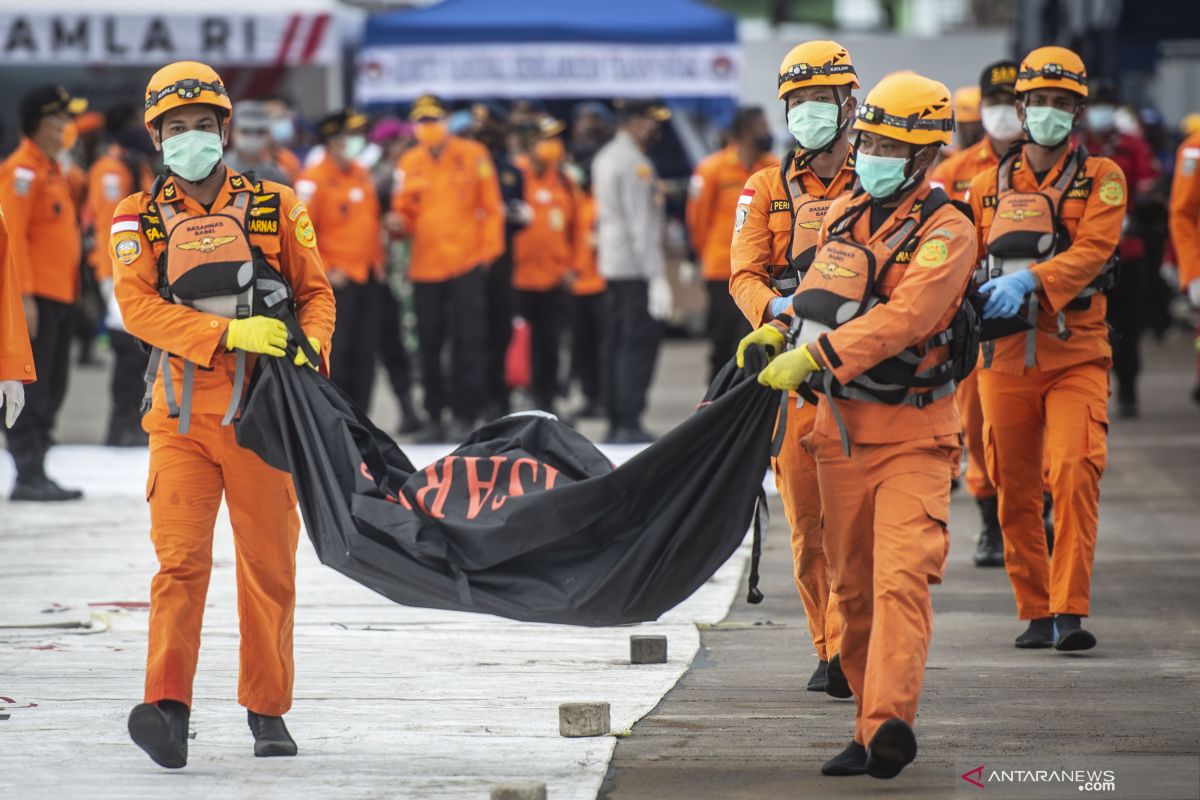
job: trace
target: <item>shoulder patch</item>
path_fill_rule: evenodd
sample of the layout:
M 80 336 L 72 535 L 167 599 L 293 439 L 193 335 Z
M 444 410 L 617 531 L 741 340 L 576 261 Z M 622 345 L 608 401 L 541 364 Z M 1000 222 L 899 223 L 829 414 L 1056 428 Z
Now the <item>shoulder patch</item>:
M 997 198 L 995 194 L 990 194 L 988 195 L 984 195 L 981 199 L 981 208 L 994 208 L 997 203 Z
M 1073 200 L 1085 200 L 1091 195 L 1093 178 L 1086 176 L 1077 178 L 1073 181 L 1066 194 L 1066 199 Z
M 146 213 L 139 214 L 139 223 L 143 234 L 147 240 L 152 243 L 165 240 L 165 230 L 162 224 L 161 219 L 156 209 L 152 209 Z
M 112 236 L 111 245 L 114 257 L 126 266 L 131 265 L 141 254 L 141 237 L 137 232 L 129 231 L 122 231 Z
M 298 203 L 289 213 L 289 217 L 293 219 L 296 239 L 301 245 L 307 248 L 316 248 L 317 244 L 315 229 L 306 209 L 302 203 Z
M 944 264 L 948 258 L 949 253 L 947 244 L 945 240 L 939 238 L 926 240 L 919 248 L 914 259 L 917 265 L 923 267 L 935 267 Z
M 13 171 L 14 188 L 15 192 L 18 196 L 24 196 L 29 194 L 37 172 L 30 168 L 21 166 L 16 166 Z
M 650 181 L 652 177 L 653 171 L 650 165 L 646 163 L 639 163 L 636 167 L 635 171 L 638 178 L 644 181 Z
M 1099 189 L 1099 196 L 1102 202 L 1111 206 L 1116 206 L 1124 204 L 1125 198 L 1125 191 L 1120 181 L 1106 176 L 1105 180 L 1101 185 Z
M 784 199 L 777 199 L 771 201 L 770 213 L 785 212 L 790 213 L 792 209 L 790 200 Z

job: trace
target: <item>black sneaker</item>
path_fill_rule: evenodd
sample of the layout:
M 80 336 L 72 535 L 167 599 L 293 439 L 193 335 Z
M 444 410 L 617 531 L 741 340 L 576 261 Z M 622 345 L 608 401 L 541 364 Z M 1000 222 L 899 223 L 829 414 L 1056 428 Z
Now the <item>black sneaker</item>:
M 977 500 L 984 526 L 979 535 L 976 549 L 973 557 L 976 567 L 997 567 L 1004 566 L 1004 547 L 1002 534 L 998 517 L 998 500 L 994 497 L 989 498 L 978 498 Z
M 1079 651 L 1093 649 L 1096 645 L 1097 641 L 1094 635 L 1081 627 L 1081 616 L 1061 614 L 1054 617 L 1053 627 L 1054 633 L 1053 648 L 1059 651 Z
M 866 747 L 853 740 L 844 750 L 826 762 L 821 769 L 822 774 L 828 776 L 853 776 L 866 774 L 867 754 Z
M 187 762 L 188 725 L 190 712 L 187 706 L 177 701 L 165 700 L 156 704 L 145 703 L 134 706 L 128 718 L 128 730 L 132 740 L 148 754 L 154 762 L 165 768 L 176 769 L 184 767 Z
M 879 728 L 868 747 L 865 768 L 866 773 L 876 778 L 891 779 L 898 775 L 902 769 L 915 759 L 917 752 L 917 742 L 914 732 L 906 722 L 898 718 L 894 718 L 887 721 Z
M 49 478 L 43 477 L 30 480 L 20 481 L 15 484 L 10 496 L 10 501 L 39 502 L 57 502 L 77 500 L 83 497 L 83 491 L 72 489 L 65 489 Z
M 298 751 L 297 745 L 290 735 L 285 724 L 282 716 L 270 716 L 260 715 L 248 709 L 247 714 L 249 726 L 255 739 L 254 752 L 257 757 L 295 756 Z
M 852 697 L 852 691 L 841 667 L 840 654 L 835 654 L 829 661 L 827 669 L 827 685 L 825 690 L 827 694 L 835 698 L 844 699 Z
M 814 692 L 826 692 L 828 684 L 828 661 L 820 660 L 815 670 L 809 680 L 806 687 L 807 691 Z
M 1026 649 L 1043 649 L 1053 647 L 1055 642 L 1054 627 L 1054 619 L 1050 617 L 1031 619 L 1026 630 L 1015 639 L 1014 643 L 1017 648 Z

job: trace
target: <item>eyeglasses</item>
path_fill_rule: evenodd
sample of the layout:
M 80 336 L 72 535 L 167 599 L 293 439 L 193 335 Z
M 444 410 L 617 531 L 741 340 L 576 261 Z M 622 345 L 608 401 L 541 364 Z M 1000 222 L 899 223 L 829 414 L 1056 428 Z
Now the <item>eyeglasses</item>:
M 149 109 L 171 96 L 176 95 L 185 100 L 192 100 L 200 96 L 201 92 L 208 91 L 219 96 L 227 96 L 227 92 L 220 82 L 205 82 L 198 79 L 182 79 L 159 90 L 148 93 L 145 103 L 145 108 Z

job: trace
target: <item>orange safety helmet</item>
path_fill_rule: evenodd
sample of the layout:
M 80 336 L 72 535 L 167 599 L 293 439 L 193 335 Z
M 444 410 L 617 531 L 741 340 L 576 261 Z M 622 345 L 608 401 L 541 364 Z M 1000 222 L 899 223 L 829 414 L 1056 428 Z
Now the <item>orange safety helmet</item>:
M 1046 46 L 1031 51 L 1021 62 L 1014 90 L 1019 94 L 1038 89 L 1059 89 L 1072 92 L 1086 98 L 1088 94 L 1086 66 L 1080 57 L 1070 49 L 1054 46 Z
M 147 129 L 152 130 L 156 120 L 169 110 L 191 104 L 202 104 L 214 106 L 223 110 L 228 118 L 232 116 L 232 103 L 219 75 L 212 67 L 196 61 L 181 61 L 167 65 L 156 72 L 147 84 L 145 103 L 144 122 Z
M 778 78 L 778 96 L 782 101 L 791 90 L 815 86 L 847 86 L 859 88 L 854 66 L 846 49 L 837 42 L 828 40 L 815 40 L 800 44 L 791 49 L 781 63 Z
M 877 133 L 890 138 L 917 145 L 942 144 L 949 145 L 953 139 L 954 121 L 951 93 L 944 84 L 911 71 L 904 71 L 887 75 L 869 92 L 864 103 L 857 107 L 854 130 Z
M 953 95 L 953 104 L 954 116 L 957 123 L 972 123 L 981 121 L 980 105 L 981 101 L 981 88 L 977 85 L 958 88 Z

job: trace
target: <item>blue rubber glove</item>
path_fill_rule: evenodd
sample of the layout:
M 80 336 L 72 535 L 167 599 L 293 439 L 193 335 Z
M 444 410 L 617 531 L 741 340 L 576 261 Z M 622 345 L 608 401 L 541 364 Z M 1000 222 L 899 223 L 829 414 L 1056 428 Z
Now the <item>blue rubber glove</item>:
M 784 313 L 790 313 L 792 306 L 792 296 L 786 297 L 777 297 L 771 300 L 769 307 L 769 311 L 772 317 L 776 317 Z
M 979 290 L 982 295 L 989 295 L 983 311 L 984 319 L 1007 318 L 1017 314 L 1025 297 L 1036 289 L 1036 280 L 1031 270 L 1025 269 L 1008 275 L 1004 275 L 987 281 Z

